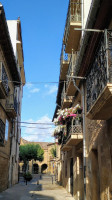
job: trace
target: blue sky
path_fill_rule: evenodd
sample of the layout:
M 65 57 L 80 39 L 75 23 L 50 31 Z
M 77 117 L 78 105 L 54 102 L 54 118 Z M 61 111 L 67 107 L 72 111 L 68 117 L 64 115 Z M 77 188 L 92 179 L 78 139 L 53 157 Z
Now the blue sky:
M 13 0 L 7 1 L 3 0 L 1 2 L 4 7 L 5 12 L 7 20 L 12 20 L 16 19 L 20 17 L 22 29 L 23 46 L 24 54 L 24 63 L 26 79 L 27 84 L 25 85 L 24 89 L 22 107 L 22 121 L 34 122 L 38 123 L 39 122 L 43 123 L 46 122 L 51 122 L 54 113 L 58 84 L 52 83 L 46 83 L 48 82 L 58 82 L 59 78 L 60 60 L 60 56 L 65 23 L 67 11 L 68 4 L 68 0 L 58 0 L 54 1 L 50 0 L 45 0 L 41 1 L 35 0 L 30 1 L 28 0 Z M 53 141 L 52 136 L 51 138 L 52 130 L 51 126 L 35 125 L 27 125 L 28 127 L 33 126 L 38 128 L 22 128 L 22 137 L 28 140 L 35 141 Z M 45 83 L 38 83 L 36 82 L 45 82 Z

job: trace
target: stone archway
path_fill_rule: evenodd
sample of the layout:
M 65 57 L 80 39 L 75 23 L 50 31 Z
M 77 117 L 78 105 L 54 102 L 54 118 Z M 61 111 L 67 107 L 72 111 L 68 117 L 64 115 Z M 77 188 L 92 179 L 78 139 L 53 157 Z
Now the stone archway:
M 33 172 L 34 174 L 38 174 L 39 172 L 39 165 L 35 163 L 34 165 L 33 163 Z
M 48 165 L 46 164 L 42 164 L 41 169 L 41 173 L 46 173 L 46 172 Z

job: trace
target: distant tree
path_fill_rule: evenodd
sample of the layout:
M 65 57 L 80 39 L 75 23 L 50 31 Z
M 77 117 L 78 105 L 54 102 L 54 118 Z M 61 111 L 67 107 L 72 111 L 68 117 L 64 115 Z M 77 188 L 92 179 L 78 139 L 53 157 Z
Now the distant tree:
M 24 163 L 25 171 L 27 171 L 27 167 L 28 161 L 32 160 L 33 158 L 36 162 L 36 160 L 41 161 L 43 161 L 44 157 L 44 151 L 40 146 L 39 144 L 27 144 L 25 145 L 21 145 L 20 147 L 20 151 L 19 158 L 20 156 L 20 161 L 23 161 Z
M 54 158 L 56 158 L 56 145 L 50 150 L 53 157 Z

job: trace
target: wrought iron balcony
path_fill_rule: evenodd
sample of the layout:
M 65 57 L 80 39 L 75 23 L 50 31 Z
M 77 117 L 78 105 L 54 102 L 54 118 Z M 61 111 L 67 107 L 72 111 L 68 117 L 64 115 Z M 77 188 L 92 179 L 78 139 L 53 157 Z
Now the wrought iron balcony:
M 5 126 L 4 122 L 0 119 L 0 146 L 4 146 L 5 132 Z
M 15 98 L 14 94 L 10 95 L 9 95 L 6 100 L 6 111 L 9 116 L 13 118 L 15 118 L 17 115 L 17 108 L 18 106 L 16 96 Z
M 74 95 L 76 91 L 76 89 L 74 85 L 74 81 L 72 77 L 74 73 L 75 65 L 78 52 L 75 52 L 74 55 L 72 50 L 72 54 L 70 59 L 69 66 L 67 74 L 66 90 L 67 97 L 68 96 L 74 96 Z
M 65 45 L 62 45 L 62 47 L 60 59 L 60 80 L 66 80 L 66 76 L 68 69 L 70 57 L 70 54 L 65 53 Z
M 86 88 L 87 86 L 87 117 L 91 119 L 95 119 L 106 120 L 112 117 L 112 33 L 111 31 L 107 31 L 105 34 L 105 36 L 102 36 L 99 46 L 97 50 L 95 58 L 90 71 L 87 77 Z
M 72 146 L 77 145 L 83 140 L 83 136 L 81 122 L 79 120 L 73 119 L 71 121 L 67 122 L 67 126 L 66 131 L 67 129 L 66 138 L 65 140 L 64 138 L 64 142 L 62 146 L 62 150 L 65 151 L 71 149 Z
M 69 107 L 72 102 L 73 96 L 67 96 L 66 93 L 66 85 L 64 82 L 64 85 L 61 96 L 61 107 L 62 109 L 67 108 Z
M 66 47 L 65 50 L 66 48 L 66 53 L 70 53 L 71 55 L 71 51 L 73 48 L 76 52 L 78 49 L 78 47 L 81 35 L 81 31 L 75 31 L 74 28 L 81 28 L 81 4 L 80 0 L 79 1 L 77 0 L 70 0 L 69 3 L 68 11 L 67 15 L 65 28 L 63 42 L 64 43 Z
M 6 98 L 6 97 L 8 94 L 8 79 L 4 66 L 2 62 L 0 62 L 0 98 L 2 99 Z

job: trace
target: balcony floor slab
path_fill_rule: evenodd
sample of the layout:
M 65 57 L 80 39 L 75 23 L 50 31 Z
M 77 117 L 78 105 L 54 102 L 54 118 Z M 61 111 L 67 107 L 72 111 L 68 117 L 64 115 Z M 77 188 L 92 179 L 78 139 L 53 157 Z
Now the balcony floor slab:
M 11 108 L 7 108 L 6 111 L 7 115 L 12 118 L 15 118 L 17 115 L 16 111 L 14 110 L 16 109 Z
M 67 53 L 72 53 L 72 49 L 74 49 L 74 51 L 77 51 L 78 49 L 78 47 L 81 35 L 81 30 L 77 31 L 78 30 L 74 30 L 74 28 L 79 28 L 80 30 L 81 26 L 81 22 L 71 22 L 70 24 L 69 33 L 67 38 L 65 42 L 65 38 L 64 41 L 66 46 L 65 51 Z
M 72 100 L 64 100 L 62 104 L 62 109 L 68 108 L 71 104 L 72 102 Z
M 66 92 L 67 96 L 74 96 L 74 95 L 76 91 L 76 89 L 72 80 L 70 80 L 68 84 Z
M 96 101 L 93 105 L 90 110 L 87 114 L 86 117 L 90 118 L 88 119 L 99 120 L 107 120 L 112 117 L 112 84 L 107 84 L 103 91 Z
M 69 62 L 67 60 L 65 63 L 65 60 L 62 64 L 62 66 L 60 72 L 60 80 L 66 80 L 67 70 L 68 70 Z
M 71 146 L 75 146 L 80 143 L 83 139 L 83 135 L 81 134 L 72 134 L 74 135 L 71 134 L 66 143 L 66 144 L 63 145 L 61 150 L 64 151 L 68 151 L 73 147 Z

